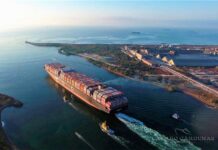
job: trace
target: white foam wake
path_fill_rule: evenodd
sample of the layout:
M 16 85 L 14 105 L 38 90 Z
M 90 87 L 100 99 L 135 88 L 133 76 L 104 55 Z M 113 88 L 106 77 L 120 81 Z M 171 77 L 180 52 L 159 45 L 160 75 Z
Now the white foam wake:
M 116 114 L 116 116 L 120 121 L 121 121 L 132 131 L 138 135 L 143 139 L 152 145 L 162 150 L 170 150 L 168 149 L 175 150 L 173 149 L 180 150 L 198 150 L 201 149 L 197 147 L 187 140 L 177 141 L 179 140 L 170 139 L 164 135 L 163 135 L 156 131 L 152 129 L 147 127 L 140 121 L 134 118 L 133 118 L 121 113 Z
M 3 127 L 5 127 L 5 125 L 4 121 L 1 121 L 2 128 Z
M 128 149 L 130 148 L 126 145 L 131 142 L 128 141 L 124 138 L 116 135 L 112 135 L 108 134 L 110 137 L 118 143 L 125 147 L 127 149 Z
M 114 83 L 118 83 L 116 82 L 122 79 L 123 78 L 118 77 L 116 78 L 102 82 L 105 84 Z
M 83 136 L 77 132 L 75 132 L 75 135 L 86 144 L 90 147 L 91 150 L 96 150 Z

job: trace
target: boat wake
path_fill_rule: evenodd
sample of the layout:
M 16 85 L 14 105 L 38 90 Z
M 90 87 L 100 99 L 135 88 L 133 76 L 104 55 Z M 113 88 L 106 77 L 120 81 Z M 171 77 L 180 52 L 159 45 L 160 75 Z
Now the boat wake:
M 187 128 L 181 129 L 179 128 L 175 128 L 174 130 L 177 136 L 178 134 L 179 136 L 179 132 L 180 132 L 187 135 L 191 135 L 191 133 Z
M 4 129 L 5 125 L 4 121 L 1 121 L 1 124 Z
M 102 82 L 105 84 L 116 83 L 121 79 L 123 78 L 118 77 L 116 78 Z
M 83 136 L 77 132 L 75 132 L 75 135 L 86 144 L 91 148 L 89 149 L 96 150 Z
M 129 141 L 122 137 L 112 134 L 108 134 L 113 140 L 120 144 L 127 149 L 129 149 L 128 145 L 126 144 L 131 143 Z
M 175 139 L 171 139 L 148 127 L 144 125 L 144 123 L 134 118 L 128 116 L 122 113 L 117 113 L 116 116 L 119 120 L 125 124 L 128 128 L 139 136 L 146 141 L 159 149 L 164 150 L 172 149 L 183 150 L 196 150 L 200 149 L 187 140 L 181 140 L 179 141 Z

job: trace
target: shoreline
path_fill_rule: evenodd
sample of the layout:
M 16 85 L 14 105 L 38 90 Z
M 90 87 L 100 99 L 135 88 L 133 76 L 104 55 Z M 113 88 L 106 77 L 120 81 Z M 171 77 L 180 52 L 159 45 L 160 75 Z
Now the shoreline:
M 23 103 L 9 96 L 2 94 L 0 94 L 0 119 L 1 123 L 0 132 L 0 149 L 3 150 L 18 150 L 18 149 L 14 143 L 13 145 L 13 143 L 9 138 L 4 130 L 4 128 L 2 126 L 2 121 L 1 119 L 2 111 L 7 108 L 12 107 L 18 108 L 22 107 Z
M 201 89 L 196 89 L 199 91 L 193 90 L 188 87 L 181 87 L 181 85 L 163 85 L 159 84 L 158 82 L 147 80 L 131 77 L 131 75 L 125 74 L 124 74 L 118 70 L 118 71 L 111 69 L 109 65 L 105 62 L 100 61 L 92 58 L 88 58 L 81 55 L 81 54 L 85 53 L 89 53 L 96 54 L 102 56 L 109 56 L 108 53 L 100 53 L 99 50 L 101 50 L 106 47 L 101 47 L 106 45 L 108 46 L 112 46 L 112 49 L 113 49 L 114 44 L 73 44 L 53 43 L 38 43 L 30 42 L 26 41 L 27 44 L 30 44 L 36 46 L 52 46 L 59 47 L 58 52 L 63 55 L 75 55 L 83 58 L 89 61 L 89 62 L 110 72 L 121 77 L 141 82 L 148 82 L 152 84 L 162 88 L 170 92 L 181 92 L 194 98 L 205 105 L 210 106 L 208 107 L 218 108 L 218 106 L 217 101 L 213 101 L 218 97 L 214 96 L 213 95 L 213 100 L 209 99 L 209 97 L 205 96 L 201 96 L 200 91 L 201 93 Z M 196 47 L 209 47 L 212 45 L 179 45 L 179 46 L 185 48 Z M 110 56 L 111 54 L 113 55 L 117 54 L 117 50 L 116 51 L 112 50 L 110 52 Z M 148 47 L 153 47 L 159 46 L 158 44 L 152 45 L 148 45 L 144 44 Z M 122 44 L 117 44 L 116 47 L 118 50 Z M 127 45 L 138 46 L 137 44 L 129 44 Z M 91 45 L 95 47 L 89 47 Z M 108 52 L 108 49 L 107 51 L 103 50 L 103 51 Z M 175 86 L 175 89 L 171 87 L 173 87 Z M 160 76 L 161 78 L 161 74 L 159 74 Z M 172 86 L 170 87 L 169 87 L 167 86 Z M 133 69 L 135 68 L 130 68 Z
M 218 107 L 206 101 L 202 98 L 200 98 L 198 94 L 192 91 L 187 89 L 187 90 L 182 88 L 178 88 L 178 90 L 174 91 L 169 91 L 165 85 L 161 85 L 160 83 L 156 82 L 152 81 L 154 82 L 147 80 L 139 79 L 125 75 L 120 72 L 115 71 L 107 68 L 108 67 L 104 67 L 104 65 L 97 65 L 97 66 L 102 68 L 108 71 L 109 71 L 109 72 L 121 77 L 132 80 L 139 82 L 147 82 L 159 87 L 164 89 L 168 91 L 169 92 L 180 92 L 190 96 L 194 98 L 203 104 L 211 108 L 217 109 Z M 88 58 L 78 55 L 76 56 L 82 57 L 88 60 L 89 60 Z M 91 61 L 95 61 L 97 60 L 93 60 Z M 94 65 L 96 65 L 95 63 Z M 106 63 L 105 65 L 107 65 Z
M 106 68 L 103 69 L 105 69 L 112 73 L 121 77 L 122 77 L 132 80 L 139 82 L 148 82 L 154 85 L 164 89 L 168 91 L 169 92 L 180 92 L 190 96 L 194 98 L 205 105 L 211 108 L 217 109 L 218 107 L 211 104 L 212 103 L 207 102 L 202 98 L 199 97 L 198 94 L 194 93 L 195 92 L 190 91 L 180 88 L 178 89 L 180 90 L 175 91 L 171 91 L 167 90 L 165 86 L 160 84 L 160 83 L 157 82 L 147 81 L 140 79 L 133 78 L 122 74 L 122 73 L 117 72 L 110 70 Z
M 185 90 L 183 89 L 182 91 L 183 93 L 192 97 L 196 99 L 210 108 L 217 109 L 218 109 L 218 107 L 211 104 L 212 103 L 207 102 L 202 98 L 200 98 L 198 94 L 190 91 L 189 90 Z

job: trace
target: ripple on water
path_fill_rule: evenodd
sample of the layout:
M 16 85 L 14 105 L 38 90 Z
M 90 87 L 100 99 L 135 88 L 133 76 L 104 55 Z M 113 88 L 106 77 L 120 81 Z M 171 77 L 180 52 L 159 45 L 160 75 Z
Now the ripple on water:
M 189 141 L 185 140 L 178 141 L 167 137 L 166 136 L 161 134 L 155 130 L 152 129 L 147 127 L 140 121 L 121 113 L 117 113 L 119 114 L 116 114 L 116 117 L 122 122 L 132 131 L 142 138 L 146 141 L 159 149 L 164 150 L 168 150 L 170 149 L 175 150 L 173 149 L 182 150 L 197 150 L 201 149 L 197 147 Z

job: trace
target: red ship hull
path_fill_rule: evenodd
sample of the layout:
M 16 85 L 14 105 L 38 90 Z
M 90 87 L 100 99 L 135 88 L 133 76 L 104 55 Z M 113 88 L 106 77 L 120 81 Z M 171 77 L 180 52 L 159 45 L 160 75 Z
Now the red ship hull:
M 74 95 L 80 100 L 81 100 L 85 103 L 94 108 L 98 110 L 100 110 L 106 113 L 110 113 L 119 111 L 126 108 L 127 106 L 127 104 L 122 106 L 123 107 L 119 107 L 112 109 L 114 110 L 109 109 L 105 106 L 101 104 L 94 99 L 92 98 L 94 97 L 89 96 L 80 90 L 76 88 L 77 87 L 71 85 L 65 81 L 61 79 L 61 78 L 50 71 L 45 67 L 45 69 L 46 71 L 53 80 L 65 89 Z

